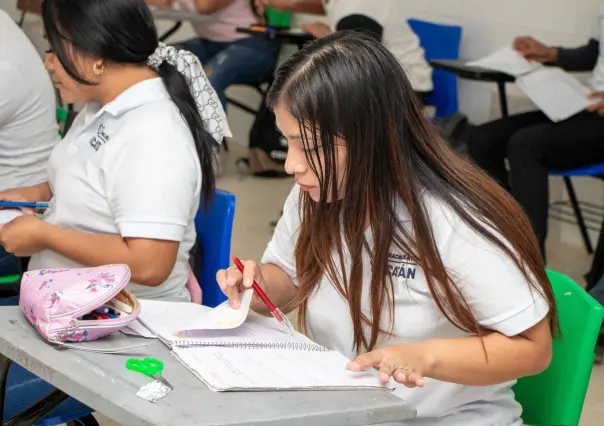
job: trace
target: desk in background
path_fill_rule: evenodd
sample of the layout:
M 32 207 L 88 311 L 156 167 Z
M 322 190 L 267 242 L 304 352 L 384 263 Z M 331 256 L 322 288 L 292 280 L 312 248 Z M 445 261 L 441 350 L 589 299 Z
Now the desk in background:
M 125 425 L 132 426 L 150 425 L 213 426 L 247 425 L 252 426 L 356 426 L 406 420 L 415 417 L 415 410 L 390 392 L 377 390 L 339 391 L 228 392 L 217 393 L 210 390 L 171 355 L 167 347 L 158 340 L 146 340 L 117 334 L 101 340 L 87 343 L 90 347 L 105 348 L 145 342 L 151 345 L 139 354 L 105 354 L 65 349 L 59 350 L 45 342 L 32 327 L 17 307 L 2 307 L 0 311 L 0 370 L 4 385 L 10 360 L 14 361 L 60 390 L 51 393 L 51 401 L 62 401 L 65 392 L 92 408 Z M 174 386 L 174 390 L 155 404 L 135 396 L 139 388 L 150 380 L 147 376 L 125 369 L 125 361 L 132 356 L 152 356 L 165 362 L 164 377 Z M 55 406 L 48 404 L 46 413 Z M 1 386 L 3 394 L 6 386 Z
M 466 61 L 458 60 L 431 60 L 430 64 L 433 68 L 454 73 L 461 78 L 475 81 L 490 82 L 496 83 L 498 88 L 500 105 L 502 116 L 505 117 L 509 116 L 505 83 L 510 83 L 515 81 L 515 77 L 498 71 L 489 70 L 484 68 L 466 65 Z
M 236 32 L 248 34 L 255 37 L 259 37 L 271 41 L 287 44 L 294 44 L 300 48 L 305 44 L 315 39 L 315 37 L 308 33 L 300 29 L 296 29 L 282 28 L 284 29 L 256 26 L 252 26 L 250 27 L 238 27 Z

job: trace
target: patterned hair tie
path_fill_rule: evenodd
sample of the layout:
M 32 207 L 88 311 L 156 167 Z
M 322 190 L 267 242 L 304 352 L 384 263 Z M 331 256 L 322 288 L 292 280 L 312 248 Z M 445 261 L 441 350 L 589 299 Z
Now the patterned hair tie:
M 222 142 L 223 137 L 228 137 L 232 136 L 227 122 L 226 115 L 219 99 L 209 81 L 198 58 L 190 52 L 183 50 L 178 50 L 174 47 L 160 43 L 155 51 L 148 59 L 146 63 L 149 67 L 157 71 L 164 61 L 177 68 L 178 72 L 184 76 L 203 122 L 204 129 L 209 132 L 218 143 Z

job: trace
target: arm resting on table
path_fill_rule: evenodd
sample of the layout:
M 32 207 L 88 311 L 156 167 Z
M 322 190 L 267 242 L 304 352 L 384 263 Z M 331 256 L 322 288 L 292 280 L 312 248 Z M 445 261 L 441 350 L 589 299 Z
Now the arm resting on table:
M 443 381 L 473 386 L 485 386 L 502 383 L 522 377 L 534 375 L 544 371 L 549 365 L 552 356 L 551 337 L 549 324 L 547 317 L 531 328 L 516 336 L 508 337 L 498 332 L 494 332 L 485 336 L 481 339 L 475 336 L 470 337 L 447 339 L 437 339 L 425 342 L 433 360 L 429 377 Z

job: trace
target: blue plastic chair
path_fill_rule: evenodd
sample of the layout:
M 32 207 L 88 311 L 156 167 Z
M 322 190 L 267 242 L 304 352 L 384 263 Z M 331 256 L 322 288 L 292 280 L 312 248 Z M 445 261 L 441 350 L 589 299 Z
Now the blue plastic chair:
M 208 211 L 204 211 L 203 203 L 200 204 L 200 209 L 195 219 L 195 225 L 198 237 L 203 248 L 203 258 L 200 271 L 194 271 L 198 279 L 203 293 L 202 303 L 207 306 L 214 307 L 223 302 L 226 298 L 216 283 L 216 272 L 220 269 L 228 268 L 230 264 L 231 238 L 236 204 L 235 195 L 221 190 L 217 190 L 211 206 Z
M 593 246 L 591 242 L 581 208 L 578 201 L 571 178 L 574 177 L 604 177 L 604 163 L 603 163 L 581 168 L 561 171 L 555 170 L 550 170 L 549 174 L 562 177 L 569 196 L 569 200 L 574 212 L 586 249 L 589 254 L 593 254 Z
M 421 47 L 425 50 L 425 56 L 428 61 L 435 60 L 454 60 L 458 59 L 462 33 L 462 28 L 458 26 L 453 26 L 440 24 L 414 19 L 409 19 L 408 23 L 411 28 L 419 38 Z M 433 91 L 431 95 L 429 104 L 436 108 L 436 117 L 444 117 L 449 116 L 458 111 L 458 101 L 457 78 L 455 74 L 436 69 L 433 69 Z

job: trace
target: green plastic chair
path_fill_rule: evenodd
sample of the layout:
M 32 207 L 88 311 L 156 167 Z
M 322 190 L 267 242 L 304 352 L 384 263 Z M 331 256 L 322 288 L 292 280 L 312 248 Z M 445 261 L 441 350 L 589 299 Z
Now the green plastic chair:
M 549 368 L 541 374 L 520 379 L 514 387 L 516 398 L 523 408 L 522 418 L 526 425 L 539 426 L 578 426 L 594 361 L 594 350 L 604 316 L 604 308 L 581 287 L 566 275 L 548 270 L 547 273 L 554 291 L 559 314 L 561 336 L 553 342 L 553 357 Z

